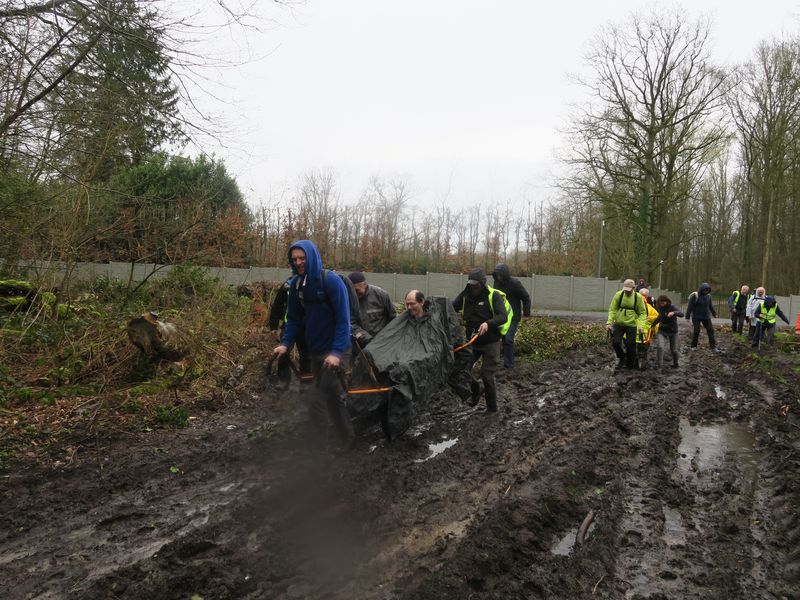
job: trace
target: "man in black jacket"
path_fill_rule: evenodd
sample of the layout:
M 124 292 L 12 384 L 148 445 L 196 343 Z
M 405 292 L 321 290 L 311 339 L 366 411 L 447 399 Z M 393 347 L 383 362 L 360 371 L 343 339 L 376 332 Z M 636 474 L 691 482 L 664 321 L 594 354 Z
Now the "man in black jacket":
M 469 272 L 467 286 L 453 301 L 453 306 L 457 313 L 461 312 L 466 326 L 466 335 L 468 339 L 477 334 L 477 339 L 471 346 L 473 350 L 472 366 L 482 358 L 480 375 L 484 385 L 484 392 L 486 403 L 486 412 L 497 412 L 497 399 L 495 374 L 499 365 L 501 350 L 502 331 L 509 320 L 509 313 L 503 293 L 486 285 L 486 277 L 482 269 L 474 269 Z M 480 394 L 479 383 L 473 379 L 471 384 L 473 404 L 477 404 Z
M 504 367 L 509 370 L 514 364 L 514 338 L 519 324 L 522 317 L 530 317 L 531 300 L 528 292 L 519 280 L 511 276 L 509 268 L 506 264 L 502 263 L 496 265 L 492 274 L 495 288 L 505 293 L 513 312 L 512 321 L 503 339 Z
M 709 344 L 712 351 L 717 352 L 714 330 L 713 327 L 712 318 L 717 316 L 713 306 L 713 302 L 711 294 L 711 286 L 705 282 L 700 284 L 698 290 L 690 295 L 687 305 L 686 320 L 691 320 L 693 325 L 693 330 L 690 350 L 696 351 L 698 343 L 701 324 L 705 328 L 709 339 Z

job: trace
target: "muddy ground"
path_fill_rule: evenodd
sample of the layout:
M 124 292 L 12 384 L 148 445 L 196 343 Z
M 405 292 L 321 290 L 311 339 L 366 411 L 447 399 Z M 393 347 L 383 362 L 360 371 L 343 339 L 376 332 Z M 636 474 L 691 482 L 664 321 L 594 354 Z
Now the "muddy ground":
M 743 346 L 722 333 L 723 354 L 713 354 L 705 347 L 690 355 L 684 346 L 678 370 L 614 373 L 610 348 L 582 351 L 563 361 L 522 365 L 500 378 L 501 413 L 493 416 L 460 404 L 449 392 L 438 397 L 411 432 L 387 445 L 377 427 L 362 434 L 350 452 L 320 452 L 309 439 L 300 384 L 285 392 L 260 387 L 255 376 L 236 407 L 224 412 L 195 415 L 186 430 L 145 432 L 64 457 L 60 466 L 18 466 L 0 478 L 0 598 L 96 599 L 360 598 L 381 599 L 504 598 L 800 598 L 800 411 L 796 355 L 777 356 L 770 376 Z M 578 529 L 591 510 L 594 516 L 581 546 L 574 543 Z

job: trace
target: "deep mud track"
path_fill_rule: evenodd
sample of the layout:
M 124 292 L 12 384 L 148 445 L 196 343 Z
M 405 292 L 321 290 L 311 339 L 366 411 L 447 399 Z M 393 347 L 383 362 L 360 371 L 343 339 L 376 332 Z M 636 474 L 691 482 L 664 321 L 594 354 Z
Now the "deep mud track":
M 446 598 L 672 598 L 723 599 L 800 598 L 800 404 L 792 380 L 757 377 L 738 368 L 749 354 L 722 334 L 729 351 L 718 356 L 705 349 L 682 356 L 679 370 L 615 374 L 609 348 L 579 353 L 564 361 L 522 366 L 500 378 L 501 413 L 493 416 L 465 407 L 445 392 L 406 436 L 387 445 L 377 429 L 364 433 L 350 452 L 320 452 L 310 443 L 299 392 L 244 392 L 238 409 L 193 420 L 184 431 L 146 433 L 103 448 L 84 450 L 65 467 L 18 470 L 0 478 L 0 598 L 160 599 L 317 598 L 439 599 Z M 585 520 L 583 544 L 576 544 L 577 531 Z

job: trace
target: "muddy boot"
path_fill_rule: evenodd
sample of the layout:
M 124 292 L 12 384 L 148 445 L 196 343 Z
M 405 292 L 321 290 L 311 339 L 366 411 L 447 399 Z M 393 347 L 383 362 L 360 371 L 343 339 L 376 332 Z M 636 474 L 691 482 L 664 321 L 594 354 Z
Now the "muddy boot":
M 623 356 L 623 358 L 619 358 L 615 368 L 617 370 L 621 370 L 626 368 L 626 360 Z
M 484 391 L 486 402 L 486 413 L 493 413 L 497 412 L 498 408 L 497 404 L 496 385 L 494 381 L 484 380 Z
M 470 383 L 470 387 L 471 395 L 468 401 L 469 406 L 476 406 L 480 399 L 480 385 L 477 381 L 473 380 Z
M 673 352 L 672 355 L 673 361 L 672 368 L 674 369 L 678 368 L 678 354 L 677 352 Z

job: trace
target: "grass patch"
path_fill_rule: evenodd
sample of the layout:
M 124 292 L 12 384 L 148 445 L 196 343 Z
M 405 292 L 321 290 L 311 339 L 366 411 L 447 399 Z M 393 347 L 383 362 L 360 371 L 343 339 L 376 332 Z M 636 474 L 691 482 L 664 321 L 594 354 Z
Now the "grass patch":
M 574 350 L 600 345 L 606 343 L 606 327 L 600 323 L 583 323 L 549 317 L 539 317 L 522 321 L 515 337 L 515 348 L 517 353 L 528 360 L 536 362 L 545 360 L 562 358 Z

